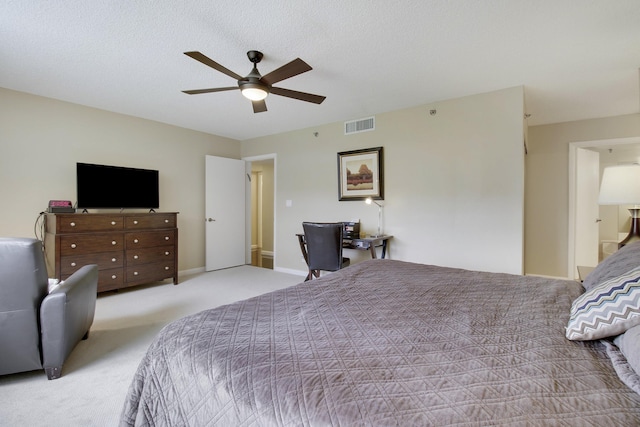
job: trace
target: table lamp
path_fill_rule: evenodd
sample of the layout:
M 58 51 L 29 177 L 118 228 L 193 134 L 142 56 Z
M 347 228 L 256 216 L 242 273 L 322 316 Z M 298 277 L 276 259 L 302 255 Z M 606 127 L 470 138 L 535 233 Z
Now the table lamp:
M 369 198 L 365 199 L 365 203 L 371 205 L 372 203 L 378 206 L 378 219 L 377 234 L 374 236 L 370 236 L 373 237 L 378 237 L 382 236 L 381 226 L 382 216 L 382 205 L 376 202 L 376 201 L 369 197 Z
M 627 164 L 621 165 L 606 167 L 603 173 L 598 202 L 601 205 L 632 205 L 628 209 L 631 215 L 631 226 L 628 236 L 617 245 L 621 247 L 631 242 L 640 240 L 640 164 Z

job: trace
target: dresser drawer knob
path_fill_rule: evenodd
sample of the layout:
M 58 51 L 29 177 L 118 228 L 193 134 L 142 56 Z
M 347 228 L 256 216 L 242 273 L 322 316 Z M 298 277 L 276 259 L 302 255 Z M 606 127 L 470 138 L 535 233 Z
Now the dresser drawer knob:
M 114 264 L 117 260 L 116 258 L 112 258 L 111 260 Z
M 165 236 L 165 240 L 167 241 L 171 239 L 170 238 L 169 236 Z
M 164 255 L 165 253 L 165 257 L 166 256 L 170 255 L 170 252 L 169 251 L 165 251 Z
M 116 225 L 116 221 L 111 221 L 111 225 L 115 225 L 114 226 Z
M 171 268 L 169 266 L 165 266 L 165 270 L 169 270 Z
M 71 227 L 75 227 L 76 225 L 76 223 L 74 222 L 72 222 L 70 223 Z
M 139 221 L 135 220 L 133 221 L 134 225 L 137 225 L 139 223 L 137 222 Z
M 164 220 L 165 223 L 169 223 L 169 220 L 167 219 Z
M 71 264 L 72 267 L 75 267 L 76 265 L 75 261 L 74 263 L 73 261 Z
M 78 246 L 74 243 L 73 243 L 70 245 L 72 249 L 74 249 Z
M 117 277 L 115 274 L 111 276 L 112 277 L 110 278 L 115 280 Z
M 137 276 L 139 274 L 136 270 L 133 274 L 135 275 L 133 276 Z
M 139 241 L 138 239 L 134 239 L 134 241 L 133 242 L 137 244 Z
M 114 246 L 117 245 L 117 241 L 113 240 L 115 241 L 112 241 L 112 245 Z
M 133 257 L 135 260 L 139 259 L 139 256 L 138 255 L 134 255 Z

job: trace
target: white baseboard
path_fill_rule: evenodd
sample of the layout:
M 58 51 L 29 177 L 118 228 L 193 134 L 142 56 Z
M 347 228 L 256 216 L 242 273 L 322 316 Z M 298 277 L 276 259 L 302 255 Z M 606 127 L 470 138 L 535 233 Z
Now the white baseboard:
M 273 270 L 280 272 L 295 275 L 306 277 L 308 273 L 308 271 L 303 271 L 285 268 L 277 267 Z
M 574 280 L 576 279 L 571 279 L 567 277 L 555 276 L 546 275 L 536 274 L 525 274 L 525 276 L 539 277 L 544 278 L 554 279 L 563 280 Z
M 303 271 L 285 268 L 275 268 L 272 270 L 276 271 L 289 274 L 306 277 L 308 271 Z M 200 267 L 186 270 L 180 270 L 178 275 L 189 275 L 201 273 L 205 273 L 205 267 Z M 249 263 L 245 265 L 250 265 Z
M 205 272 L 205 266 L 201 267 L 185 270 L 181 270 L 178 272 L 178 276 L 185 274 L 188 275 L 201 273 Z

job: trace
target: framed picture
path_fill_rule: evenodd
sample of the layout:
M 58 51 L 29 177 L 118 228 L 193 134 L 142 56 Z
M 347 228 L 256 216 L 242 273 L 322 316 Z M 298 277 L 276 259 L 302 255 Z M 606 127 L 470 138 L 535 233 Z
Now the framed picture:
M 363 200 L 370 197 L 373 199 L 384 200 L 383 181 L 383 147 L 372 148 L 340 152 L 337 154 L 338 158 L 338 171 L 339 201 L 359 200 Z

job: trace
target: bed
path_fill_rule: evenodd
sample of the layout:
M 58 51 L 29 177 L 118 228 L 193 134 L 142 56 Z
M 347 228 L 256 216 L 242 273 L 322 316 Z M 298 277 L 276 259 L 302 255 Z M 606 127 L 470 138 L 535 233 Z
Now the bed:
M 482 272 L 379 259 L 362 262 L 315 280 L 189 316 L 165 326 L 150 347 L 132 381 L 121 416 L 121 425 L 184 426 L 351 426 L 610 425 L 623 426 L 640 425 L 640 383 L 631 359 L 624 356 L 624 347 L 630 356 L 640 338 L 632 339 L 635 324 L 604 338 L 566 338 L 574 317 L 574 302 L 591 289 L 619 278 L 620 263 L 611 262 L 591 274 L 593 283 L 535 277 Z M 627 261 L 640 264 L 640 245 Z M 629 330 L 626 348 L 621 340 Z

